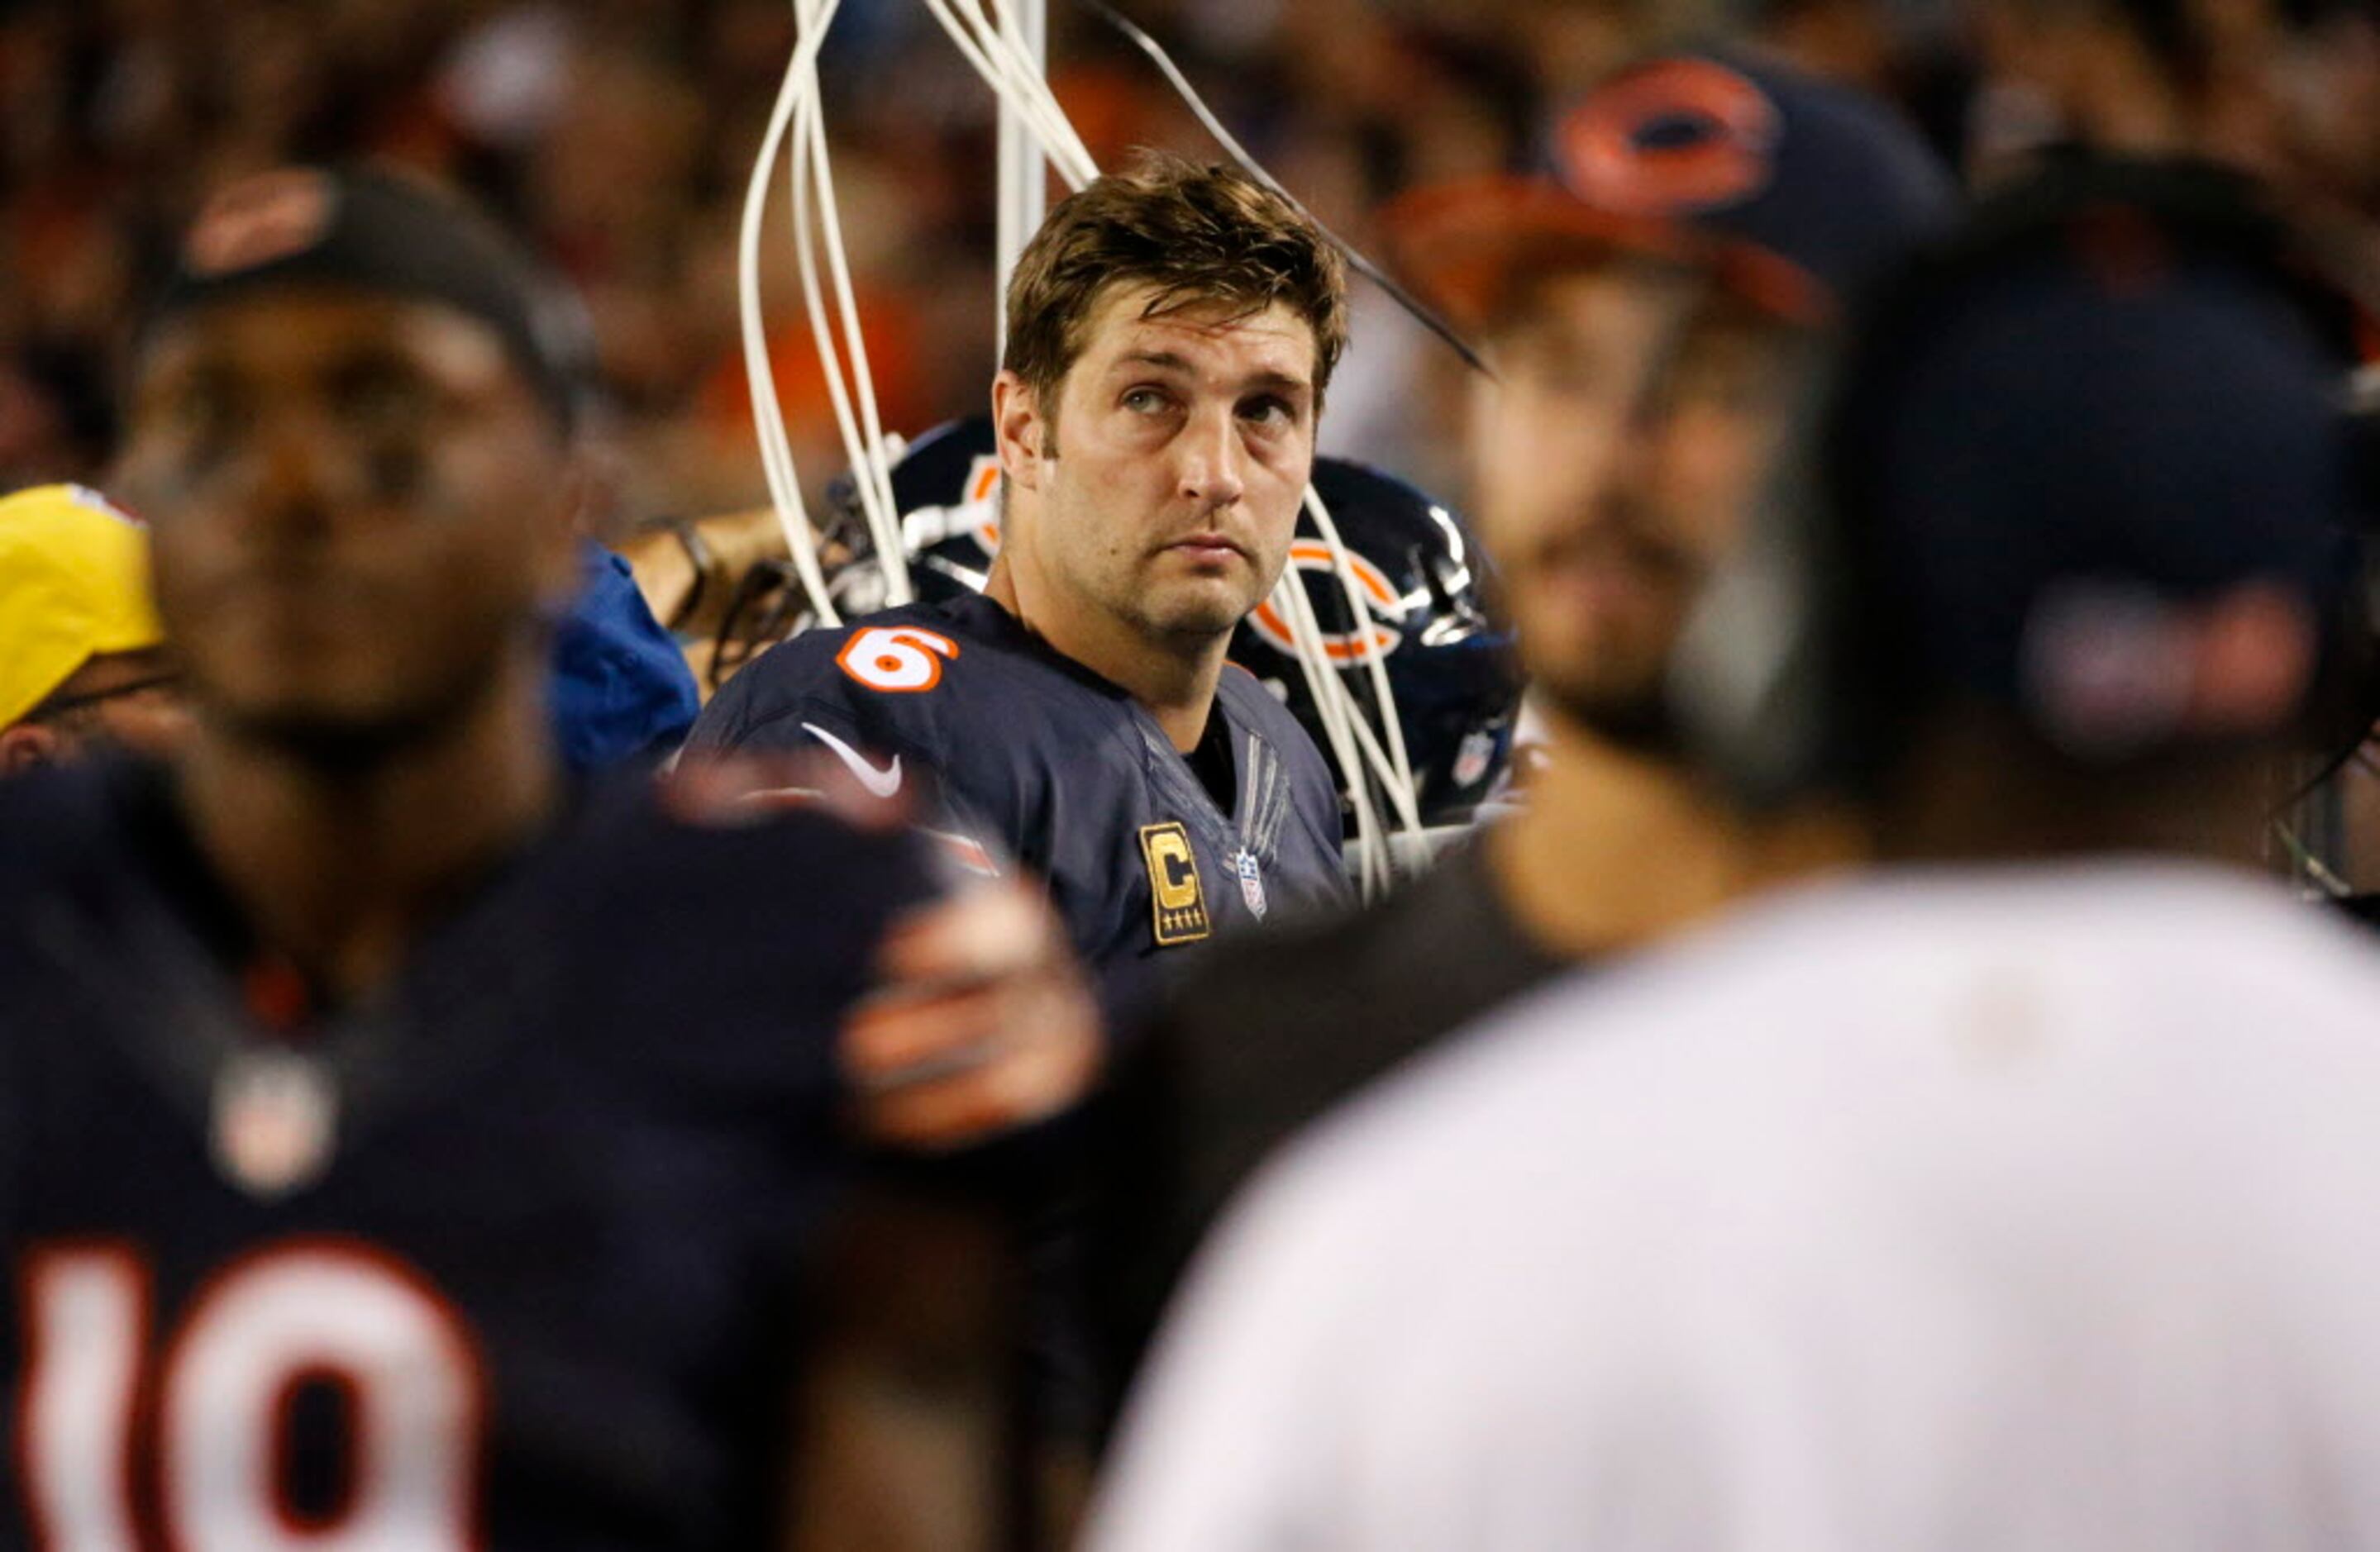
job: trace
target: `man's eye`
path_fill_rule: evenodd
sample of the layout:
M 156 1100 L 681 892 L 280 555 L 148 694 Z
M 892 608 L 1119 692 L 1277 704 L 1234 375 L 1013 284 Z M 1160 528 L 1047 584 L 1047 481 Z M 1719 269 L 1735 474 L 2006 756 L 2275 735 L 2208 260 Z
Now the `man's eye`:
M 1609 397 L 1626 391 L 1615 380 L 1614 374 L 1595 363 L 1579 360 L 1561 363 L 1549 375 L 1549 380 L 1557 392 L 1570 397 L 1586 399 Z
M 210 385 L 193 384 L 165 401 L 163 418 L 170 435 L 180 442 L 186 461 L 195 465 L 211 464 L 225 455 L 237 429 L 238 408 L 230 394 Z
M 431 395 L 418 382 L 397 377 L 375 375 L 348 384 L 340 397 L 346 418 L 357 428 L 373 432 L 409 429 L 426 416 L 431 408 Z
M 1685 364 L 1674 378 L 1670 396 L 1672 403 L 1738 415 L 1766 413 L 1781 395 L 1782 385 L 1778 377 L 1752 364 L 1737 361 L 1708 361 Z
M 206 435 L 222 427 L 228 419 L 226 395 L 210 386 L 194 384 L 170 399 L 168 406 L 169 422 L 178 430 L 189 435 Z
M 1540 393 L 1567 399 L 1586 400 L 1608 396 L 1617 391 L 1611 371 L 1602 363 L 1582 353 L 1569 352 L 1558 354 L 1540 353 L 1516 358 L 1507 371 L 1507 382 L 1519 382 Z
M 1137 387 L 1125 392 L 1121 401 L 1122 406 L 1135 413 L 1151 414 L 1160 412 L 1168 406 L 1170 400 L 1161 391 L 1149 387 Z
M 1241 414 L 1244 418 L 1268 429 L 1282 429 L 1293 423 L 1294 417 L 1292 407 L 1286 401 L 1277 398 L 1265 398 L 1254 401 L 1243 406 Z

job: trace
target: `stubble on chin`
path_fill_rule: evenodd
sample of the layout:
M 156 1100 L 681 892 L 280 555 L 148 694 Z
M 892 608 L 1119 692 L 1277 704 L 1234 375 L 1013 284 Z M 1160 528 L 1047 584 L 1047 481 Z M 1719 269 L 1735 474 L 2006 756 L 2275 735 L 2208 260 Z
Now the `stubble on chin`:
M 1531 689 L 1560 717 L 1593 737 L 1621 748 L 1658 758 L 1676 757 L 1682 749 L 1679 725 L 1660 675 L 1631 684 L 1599 683 L 1575 676 L 1568 678 L 1533 674 Z

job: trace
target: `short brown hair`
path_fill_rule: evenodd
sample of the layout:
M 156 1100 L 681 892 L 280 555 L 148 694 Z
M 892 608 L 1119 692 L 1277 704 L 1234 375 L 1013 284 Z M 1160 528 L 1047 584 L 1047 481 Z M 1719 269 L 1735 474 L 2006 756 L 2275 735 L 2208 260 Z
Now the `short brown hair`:
M 1111 285 L 1147 285 L 1155 289 L 1141 316 L 1154 318 L 1193 308 L 1221 306 L 1237 317 L 1253 316 L 1280 301 L 1308 324 L 1317 346 L 1314 384 L 1318 406 L 1347 339 L 1345 270 L 1341 256 L 1312 221 L 1283 198 L 1232 168 L 1198 165 L 1166 152 L 1142 152 L 1126 170 L 1099 177 L 1056 206 L 1024 250 L 1007 288 L 1004 367 L 1023 381 L 1048 414 L 1059 383 L 1085 348 L 1087 326 L 1099 298 Z

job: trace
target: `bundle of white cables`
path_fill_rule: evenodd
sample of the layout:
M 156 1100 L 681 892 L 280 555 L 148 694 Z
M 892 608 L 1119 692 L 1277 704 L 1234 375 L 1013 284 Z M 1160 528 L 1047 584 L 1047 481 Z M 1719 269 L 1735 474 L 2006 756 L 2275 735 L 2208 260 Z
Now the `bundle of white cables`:
M 881 426 L 843 238 L 820 92 L 817 59 L 842 0 L 792 0 L 798 37 L 747 188 L 738 251 L 740 321 L 758 434 L 769 489 L 816 624 L 839 625 L 776 390 L 759 288 L 770 188 L 781 159 L 785 164 L 795 249 L 808 318 L 887 600 L 897 605 L 914 598 L 886 436 Z M 1347 787 L 1355 827 L 1351 863 L 1365 898 L 1374 898 L 1394 880 L 1396 861 L 1377 794 L 1385 797 L 1394 829 L 1416 837 L 1422 831 L 1415 784 L 1382 649 L 1366 628 L 1363 591 L 1338 527 L 1311 488 L 1304 499 L 1344 596 L 1354 650 L 1366 670 L 1374 707 L 1368 710 L 1347 686 L 1330 658 L 1299 566 L 1286 567 L 1272 600 L 1291 624 L 1302 673 Z M 1097 165 L 1051 91 L 1011 0 L 920 0 L 977 75 L 984 80 L 1069 188 L 1078 189 L 1098 176 Z M 1245 166 L 1256 165 L 1169 69 L 1209 127 Z

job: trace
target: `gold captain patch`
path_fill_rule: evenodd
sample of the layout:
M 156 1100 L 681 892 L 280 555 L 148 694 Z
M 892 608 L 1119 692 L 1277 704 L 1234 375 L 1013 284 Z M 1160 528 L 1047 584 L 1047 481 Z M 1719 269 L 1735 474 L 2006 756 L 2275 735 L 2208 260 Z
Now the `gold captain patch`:
M 1152 892 L 1156 941 L 1163 947 L 1207 939 L 1212 927 L 1205 903 L 1194 851 L 1184 825 L 1177 820 L 1143 827 L 1139 832 Z

